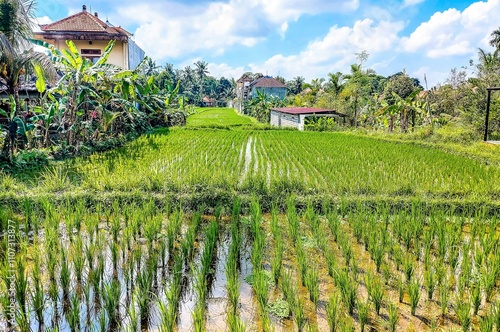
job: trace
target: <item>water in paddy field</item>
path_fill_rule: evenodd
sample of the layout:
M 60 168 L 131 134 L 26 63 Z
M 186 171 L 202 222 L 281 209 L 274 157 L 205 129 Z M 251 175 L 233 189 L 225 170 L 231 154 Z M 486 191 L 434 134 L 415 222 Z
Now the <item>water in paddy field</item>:
M 457 233 L 461 242 L 453 247 L 459 250 L 457 269 L 452 269 L 450 264 L 451 254 L 449 249 L 444 260 L 446 272 L 451 282 L 449 302 L 445 316 L 440 315 L 439 288 L 435 290 L 433 299 L 428 298 L 426 285 L 423 280 L 425 269 L 422 247 L 423 237 L 417 243 L 413 238 L 407 253 L 413 258 L 415 277 L 419 278 L 421 296 L 415 315 L 411 315 L 409 295 L 407 290 L 399 303 L 397 278 L 404 273 L 402 263 L 397 263 L 396 252 L 407 250 L 399 235 L 395 235 L 395 221 L 400 219 L 400 227 L 407 225 L 413 217 L 409 215 L 393 216 L 352 215 L 338 216 L 340 232 L 346 240 L 344 244 L 334 237 L 326 216 L 319 216 L 321 232 L 326 239 L 326 249 L 334 255 L 338 271 L 347 267 L 352 275 L 356 274 L 356 296 L 359 301 L 368 301 L 371 305 L 366 329 L 383 330 L 387 324 L 388 308 L 386 302 L 397 304 L 399 316 L 398 329 L 428 330 L 433 324 L 446 329 L 456 329 L 460 325 L 453 308 L 456 300 L 453 295 L 460 286 L 459 279 L 464 267 L 464 243 L 470 242 L 469 253 L 471 264 L 482 266 L 474 272 L 481 273 L 487 269 L 489 263 L 498 252 L 489 250 L 488 260 L 481 256 L 491 238 L 493 249 L 498 245 L 500 237 L 499 223 L 484 224 L 478 232 L 468 218 L 464 224 L 457 218 L 442 217 L 445 223 L 454 227 L 446 228 L 448 242 Z M 82 283 L 77 282 L 73 264 L 73 247 L 80 236 L 85 247 L 93 243 L 84 227 L 79 233 L 75 230 L 72 234 L 72 241 L 62 222 L 56 235 L 60 245 L 66 251 L 71 273 L 69 294 L 63 294 L 60 280 L 61 268 L 59 261 L 56 270 L 57 293 L 55 302 L 48 293 L 51 282 L 48 277 L 46 260 L 42 260 L 41 274 L 45 297 L 43 312 L 44 324 L 39 323 L 29 295 L 29 325 L 34 332 L 57 327 L 59 331 L 70 331 L 71 297 L 77 296 L 79 326 L 82 331 L 97 331 L 102 325 L 109 331 L 123 331 L 131 327 L 130 311 L 138 284 L 138 274 L 146 270 L 149 255 L 147 235 L 144 230 L 131 245 L 130 251 L 126 245 L 120 244 L 117 265 L 113 266 L 111 226 L 101 220 L 99 232 L 103 246 L 93 257 L 94 270 L 102 257 L 103 277 L 98 287 L 90 286 L 85 292 L 85 284 L 91 284 L 89 264 L 85 264 Z M 293 285 L 302 303 L 307 323 L 321 331 L 329 330 L 326 307 L 331 295 L 340 291 L 333 278 L 328 275 L 328 264 L 317 238 L 306 218 L 299 215 L 299 238 L 307 257 L 308 268 L 315 267 L 319 275 L 319 301 L 316 307 L 310 299 L 309 290 L 301 284 L 296 245 L 292 240 L 287 216 L 278 215 L 279 227 L 282 231 L 284 244 L 283 269 L 278 285 L 269 285 L 268 298 L 270 304 L 283 297 L 282 273 L 291 272 Z M 228 331 L 228 298 L 226 270 L 231 244 L 231 228 L 228 219 L 219 222 L 219 229 L 208 280 L 204 322 L 206 331 Z M 162 324 L 162 316 L 158 303 L 168 303 L 168 292 L 173 284 L 175 257 L 181 255 L 181 243 L 186 237 L 191 225 L 187 216 L 183 221 L 176 236 L 172 251 L 165 250 L 166 264 L 162 262 L 162 244 L 167 240 L 162 229 L 154 244 L 158 254 L 152 282 L 148 316 L 141 329 L 145 331 L 159 331 Z M 238 278 L 240 287 L 237 315 L 245 323 L 247 331 L 261 331 L 263 324 L 254 289 L 247 280 L 254 270 L 252 264 L 253 241 L 249 235 L 249 219 L 244 217 L 239 227 L 242 239 L 239 251 Z M 206 231 L 214 217 L 206 215 L 197 230 L 193 254 L 188 261 L 182 260 L 182 277 L 176 325 L 178 331 L 194 331 L 193 312 L 197 303 L 193 270 L 202 264 L 202 254 L 207 244 Z M 382 271 L 377 272 L 368 241 L 381 241 L 379 234 L 369 239 L 366 235 L 375 229 L 382 230 L 384 217 L 391 220 L 388 224 L 390 243 L 386 249 Z M 264 215 L 261 227 L 265 237 L 264 251 L 261 269 L 270 273 L 276 245 L 270 224 L 270 215 Z M 376 315 L 371 304 L 366 282 L 368 276 L 375 276 L 384 282 L 384 301 L 380 315 Z M 108 329 L 109 318 L 106 313 L 106 298 L 103 289 L 113 281 L 119 285 L 118 308 L 116 312 L 116 326 Z M 473 325 L 478 326 L 480 318 L 488 315 L 492 307 L 500 300 L 498 277 L 490 301 L 486 301 L 483 290 L 478 316 L 472 316 Z M 38 240 L 40 247 L 29 247 L 25 256 L 28 262 L 26 272 L 31 291 L 32 279 L 33 251 L 40 251 L 45 259 L 48 237 L 43 229 Z M 267 312 L 273 331 L 295 331 L 296 327 L 293 316 L 282 319 Z M 127 277 L 127 263 L 139 253 L 143 256 L 134 263 L 133 277 Z M 437 234 L 432 246 L 431 259 L 435 262 L 438 258 L 438 242 Z M 356 308 L 354 314 L 346 316 L 357 329 L 359 325 Z M 352 262 L 347 264 L 345 256 L 346 245 L 352 248 Z M 118 243 L 124 243 L 124 226 L 118 237 Z M 357 226 L 362 226 L 362 236 L 357 237 Z M 465 295 L 471 293 L 468 287 Z M 162 220 L 165 224 L 171 220 Z

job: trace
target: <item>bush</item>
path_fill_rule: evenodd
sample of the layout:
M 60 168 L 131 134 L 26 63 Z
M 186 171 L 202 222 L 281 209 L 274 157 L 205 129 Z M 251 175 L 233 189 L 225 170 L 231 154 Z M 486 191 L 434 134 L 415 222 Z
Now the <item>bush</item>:
M 48 165 L 48 156 L 46 152 L 39 150 L 24 150 L 26 151 L 21 151 L 16 155 L 14 157 L 12 162 L 13 168 L 20 171 L 33 170 L 40 170 L 44 168 Z

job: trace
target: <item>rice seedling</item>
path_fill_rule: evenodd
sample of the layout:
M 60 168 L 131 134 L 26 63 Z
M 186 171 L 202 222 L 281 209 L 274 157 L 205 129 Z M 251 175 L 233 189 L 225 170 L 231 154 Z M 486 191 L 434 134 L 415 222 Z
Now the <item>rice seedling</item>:
M 28 312 L 24 312 L 20 310 L 21 311 L 16 312 L 15 316 L 15 320 L 17 327 L 19 330 L 24 331 L 29 331 L 30 329 L 30 313 Z
M 399 320 L 398 308 L 397 307 L 394 303 L 390 302 L 387 307 L 388 313 L 388 325 L 389 329 L 391 332 L 395 332 L 397 328 L 397 324 Z
M 405 284 L 401 275 L 400 273 L 397 280 L 398 297 L 399 301 L 399 303 L 403 303 L 405 291 L 406 289 L 406 284 Z
M 365 278 L 365 282 L 370 300 L 371 300 L 374 305 L 375 311 L 377 315 L 379 315 L 381 306 L 383 302 L 384 295 L 384 291 L 383 284 L 380 278 L 370 273 L 368 273 Z
M 157 304 L 160 314 L 161 320 L 160 331 L 174 331 L 175 329 L 177 317 L 177 311 L 176 307 L 173 303 L 169 303 L 167 304 L 161 301 L 158 301 Z
M 297 328 L 299 332 L 303 331 L 304 327 L 306 323 L 306 319 L 302 302 L 300 298 L 299 298 L 297 294 L 293 295 L 295 297 L 293 309 L 292 308 L 293 314 L 293 318 L 295 322 Z
M 286 301 L 289 303 L 290 308 L 293 308 L 295 303 L 295 298 L 293 288 L 293 286 L 291 273 L 292 272 L 288 271 L 283 274 L 281 282 L 281 288 Z
M 493 291 L 496 284 L 497 277 L 500 275 L 500 267 L 496 264 L 489 264 L 483 267 L 481 271 L 481 277 L 484 290 L 485 296 L 487 302 L 491 302 Z
M 277 285 L 280 277 L 283 263 L 282 264 L 284 249 L 283 243 L 281 238 L 277 238 L 279 239 L 276 239 L 275 250 L 275 254 L 271 264 L 271 271 L 273 278 L 275 284 Z
M 430 265 L 426 265 L 426 267 L 424 273 L 424 283 L 427 290 L 427 295 L 429 300 L 432 300 L 436 285 L 435 274 L 433 269 Z
M 441 284 L 439 286 L 440 302 L 441 316 L 445 317 L 448 308 L 449 292 L 448 280 L 446 280 Z
M 194 327 L 194 331 L 198 332 L 202 332 L 205 331 L 205 307 L 204 303 L 198 302 L 195 306 L 192 315 Z
M 326 312 L 326 316 L 330 331 L 330 332 L 334 332 L 337 330 L 338 324 L 339 318 L 340 320 L 341 306 L 340 299 L 337 292 L 334 292 L 330 297 L 328 302 L 325 308 Z
M 334 271 L 336 270 L 336 266 L 337 267 L 335 254 L 331 251 L 326 251 L 324 254 L 327 266 L 329 276 L 332 277 L 334 276 Z
M 500 302 L 495 303 L 497 304 L 491 306 L 491 317 L 492 315 L 496 328 L 496 332 L 500 331 Z
M 357 303 L 358 320 L 360 325 L 360 331 L 362 331 L 363 332 L 368 321 L 369 305 L 368 301 L 364 302 L 358 300 Z
M 229 330 L 233 332 L 244 332 L 247 330 L 246 327 L 245 323 L 237 316 L 233 314 L 228 313 L 228 322 Z
M 470 293 L 474 316 L 477 315 L 482 302 L 481 289 L 481 288 L 478 281 L 477 283 L 473 283 L 471 289 L 470 288 Z
M 118 326 L 119 319 L 118 317 L 119 311 L 120 297 L 121 293 L 119 281 L 113 281 L 104 285 L 103 306 L 106 312 L 109 322 L 111 328 Z
M 108 330 L 108 319 L 105 313 L 105 311 L 100 311 L 98 318 L 99 328 L 98 326 L 98 331 L 103 332 L 109 331 Z
M 16 299 L 19 306 L 20 310 L 23 315 L 27 313 L 27 303 L 28 285 L 28 281 L 26 269 L 26 259 L 23 257 L 17 257 L 15 265 L 16 265 L 15 284 L 15 289 Z
M 306 271 L 305 283 L 305 287 L 306 287 L 309 293 L 309 298 L 314 304 L 317 308 L 320 293 L 319 288 L 319 277 L 317 268 L 313 266 L 314 267 L 312 267 Z
M 349 314 L 352 315 L 354 311 L 355 306 L 357 297 L 357 286 L 355 282 L 351 279 L 347 271 L 343 270 L 337 270 L 334 279 L 336 286 L 339 288 L 342 300 L 345 307 Z
M 70 327 L 71 331 L 80 331 L 80 305 L 78 297 L 74 294 L 73 294 L 71 298 L 71 307 L 69 312 L 67 313 L 66 318 Z
M 457 298 L 453 307 L 455 313 L 458 319 L 463 330 L 464 331 L 469 331 L 471 326 L 472 321 L 471 318 L 471 306 L 470 302 L 464 299 Z
M 149 305 L 151 298 L 152 293 L 151 292 L 152 276 L 149 270 L 145 269 L 138 273 L 135 282 L 136 286 L 135 291 L 138 309 L 139 309 L 140 322 L 141 328 L 148 326 L 149 320 L 149 315 L 150 311 Z
M 302 246 L 302 243 L 299 239 L 296 243 L 295 247 L 297 259 L 297 263 L 298 263 L 301 280 L 302 285 L 305 286 L 305 282 L 307 275 L 308 266 L 308 262 L 306 257 L 305 252 Z
M 479 319 L 479 331 L 482 332 L 487 332 L 494 331 L 494 322 L 491 313 L 487 314 Z
M 408 288 L 408 293 L 410 302 L 411 312 L 412 315 L 415 316 L 415 314 L 421 294 L 420 291 L 420 284 L 419 279 L 415 278 L 409 283 Z
M 403 269 L 407 284 L 408 282 L 409 284 L 411 280 L 414 273 L 415 268 L 414 263 L 414 259 L 413 257 L 410 253 L 406 253 L 403 258 Z
M 371 251 L 371 255 L 374 262 L 376 266 L 376 272 L 380 272 L 381 267 L 384 260 L 383 260 L 385 252 L 385 249 L 383 245 L 378 243 L 379 242 L 375 242 L 375 244 L 372 248 Z
M 73 270 L 74 270 L 76 279 L 78 283 L 82 283 L 84 265 L 85 263 L 85 259 L 83 255 L 83 242 L 81 236 L 77 236 L 71 248 L 71 255 Z
M 252 285 L 256 294 L 257 301 L 262 316 L 266 311 L 268 303 L 268 285 L 264 271 L 260 269 L 261 270 L 253 270 L 253 280 Z
M 33 289 L 31 295 L 33 307 L 37 317 L 37 319 L 40 325 L 43 325 L 44 321 L 43 311 L 45 306 L 45 296 L 43 286 L 41 279 L 40 263 L 40 259 L 39 254 L 34 254 L 34 262 L 32 271 Z

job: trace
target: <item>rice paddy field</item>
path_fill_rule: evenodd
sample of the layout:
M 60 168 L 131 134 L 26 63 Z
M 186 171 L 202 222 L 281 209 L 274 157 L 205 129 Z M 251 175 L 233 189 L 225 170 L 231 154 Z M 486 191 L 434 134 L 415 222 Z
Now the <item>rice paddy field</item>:
M 243 125 L 231 109 L 216 109 L 197 114 L 199 123 L 214 121 L 210 114 L 234 119 L 233 127 L 210 128 L 196 125 L 159 131 L 146 135 L 117 150 L 59 164 L 28 180 L 0 174 L 0 291 L 0 330 L 17 331 L 496 331 L 500 330 L 500 261 L 499 166 L 494 162 L 429 146 L 376 139 L 350 133 L 301 132 Z

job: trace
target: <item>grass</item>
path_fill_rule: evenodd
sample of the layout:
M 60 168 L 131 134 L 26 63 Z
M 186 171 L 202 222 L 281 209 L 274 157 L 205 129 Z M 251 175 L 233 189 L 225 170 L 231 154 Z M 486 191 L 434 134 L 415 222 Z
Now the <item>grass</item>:
M 234 109 L 230 108 L 197 108 L 196 113 L 192 115 L 187 118 L 187 127 L 223 127 L 221 128 L 227 127 L 249 125 L 258 124 L 257 120 L 251 117 L 238 114 Z

